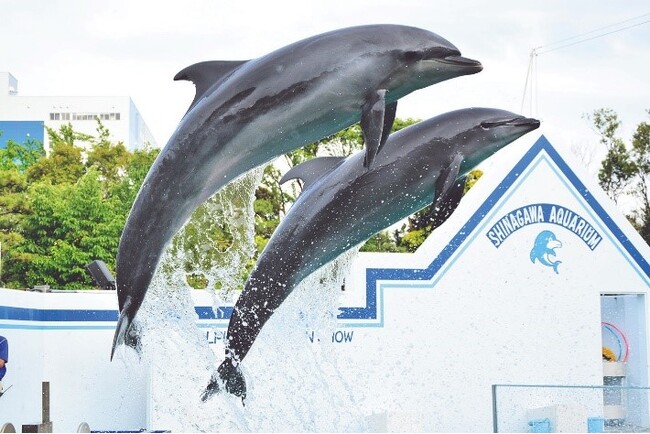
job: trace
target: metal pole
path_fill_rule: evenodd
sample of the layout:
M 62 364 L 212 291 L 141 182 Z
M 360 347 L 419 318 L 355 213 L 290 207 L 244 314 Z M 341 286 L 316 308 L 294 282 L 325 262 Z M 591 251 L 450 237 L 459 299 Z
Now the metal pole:
M 497 397 L 497 385 L 492 385 L 492 396 L 493 418 L 493 433 L 498 433 L 498 418 Z

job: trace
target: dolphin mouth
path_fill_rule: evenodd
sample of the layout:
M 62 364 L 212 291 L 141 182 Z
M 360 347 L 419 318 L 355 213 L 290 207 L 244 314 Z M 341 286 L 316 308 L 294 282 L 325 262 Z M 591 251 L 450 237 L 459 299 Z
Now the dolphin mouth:
M 458 55 L 450 55 L 443 58 L 435 59 L 439 62 L 447 65 L 451 65 L 473 72 L 480 72 L 483 68 L 482 64 L 479 61 Z
M 539 127 L 541 123 L 538 119 L 522 117 L 518 117 L 508 122 L 509 125 L 517 127 L 527 127 L 533 130 Z
M 498 121 L 485 121 L 481 123 L 481 127 L 486 129 L 491 128 L 502 126 L 520 127 L 524 127 L 530 130 L 534 130 L 540 126 L 540 121 L 536 119 L 532 118 L 520 117 L 516 117 L 516 118 Z

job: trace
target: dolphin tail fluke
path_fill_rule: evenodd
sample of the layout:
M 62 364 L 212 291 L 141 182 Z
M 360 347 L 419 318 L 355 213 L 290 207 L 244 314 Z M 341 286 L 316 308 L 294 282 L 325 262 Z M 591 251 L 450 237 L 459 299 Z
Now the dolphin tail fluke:
M 221 392 L 222 388 L 222 382 L 218 375 L 213 375 L 208 385 L 202 395 L 200 399 L 204 402 L 206 401 L 215 394 Z
M 246 383 L 242 372 L 238 365 L 234 366 L 231 359 L 226 359 L 219 367 L 216 374 L 213 375 L 209 383 L 201 397 L 201 400 L 205 402 L 213 395 L 220 392 L 225 389 L 225 391 L 234 395 L 242 398 L 242 403 L 246 397 Z
M 111 362 L 113 358 L 116 348 L 120 345 L 126 343 L 127 332 L 131 324 L 131 320 L 124 310 L 120 314 L 117 324 L 112 347 L 111 354 Z
M 553 269 L 556 274 L 559 274 L 558 270 L 558 266 L 563 262 L 561 261 L 557 261 L 552 264 Z

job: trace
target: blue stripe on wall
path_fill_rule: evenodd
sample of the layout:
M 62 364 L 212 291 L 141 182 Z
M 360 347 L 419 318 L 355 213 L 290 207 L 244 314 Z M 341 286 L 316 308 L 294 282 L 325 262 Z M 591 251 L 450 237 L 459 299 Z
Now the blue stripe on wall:
M 0 306 L 0 319 L 24 321 L 54 322 L 63 321 L 109 321 L 116 322 L 118 318 L 118 314 L 117 310 L 82 310 L 60 309 L 45 309 L 25 308 Z

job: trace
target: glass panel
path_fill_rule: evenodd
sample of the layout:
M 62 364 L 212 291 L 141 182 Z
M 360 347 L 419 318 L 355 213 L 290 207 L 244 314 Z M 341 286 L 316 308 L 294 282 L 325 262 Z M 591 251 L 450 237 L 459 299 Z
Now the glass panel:
M 648 397 L 650 387 L 600 386 L 516 385 L 494 385 L 492 391 L 494 432 L 650 432 Z

